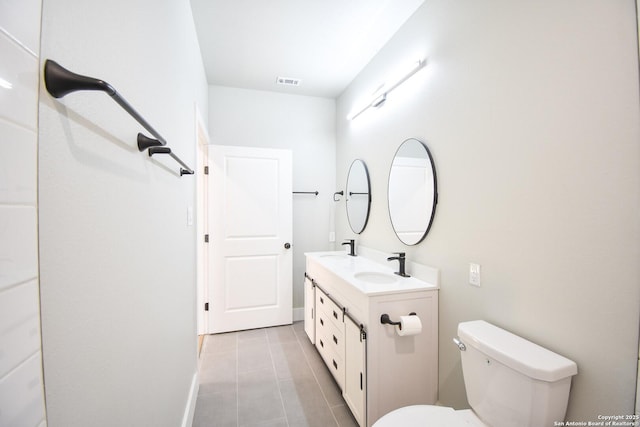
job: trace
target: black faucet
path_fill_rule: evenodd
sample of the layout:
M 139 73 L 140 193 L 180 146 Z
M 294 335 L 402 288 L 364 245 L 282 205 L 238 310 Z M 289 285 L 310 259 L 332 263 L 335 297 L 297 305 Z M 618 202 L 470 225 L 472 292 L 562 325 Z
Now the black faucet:
M 350 251 L 348 255 L 352 256 L 356 256 L 355 251 L 355 240 L 353 239 L 349 239 L 342 243 L 342 245 L 349 245 L 350 249 Z
M 396 256 L 387 258 L 387 261 L 398 260 L 399 262 L 399 271 L 394 273 L 402 277 L 410 277 L 410 275 L 406 274 L 405 269 L 405 260 L 406 262 L 405 253 L 403 252 L 395 252 Z

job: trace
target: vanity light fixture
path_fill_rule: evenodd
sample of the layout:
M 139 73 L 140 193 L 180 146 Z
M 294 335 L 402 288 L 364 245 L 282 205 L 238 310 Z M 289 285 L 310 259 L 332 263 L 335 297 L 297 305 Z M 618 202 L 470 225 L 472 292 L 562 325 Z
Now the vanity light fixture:
M 413 64 L 413 66 L 401 77 L 390 83 L 386 83 L 378 90 L 374 94 L 370 102 L 363 107 L 350 113 L 347 117 L 348 120 L 353 120 L 370 108 L 378 108 L 385 104 L 387 97 L 387 95 L 423 68 L 426 66 L 426 59 L 421 59 Z

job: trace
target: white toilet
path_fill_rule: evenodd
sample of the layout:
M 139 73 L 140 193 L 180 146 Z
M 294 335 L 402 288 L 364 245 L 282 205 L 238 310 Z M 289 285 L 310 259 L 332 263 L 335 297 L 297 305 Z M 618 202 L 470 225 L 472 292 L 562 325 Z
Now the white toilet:
M 503 427 L 536 427 L 553 426 L 555 421 L 564 421 L 568 400 L 572 376 L 577 374 L 577 365 L 572 361 L 511 333 L 484 321 L 461 322 L 458 327 L 459 340 L 454 340 L 461 350 L 461 361 L 468 402 L 472 409 L 456 411 L 448 407 L 425 405 L 408 406 L 390 412 L 374 423 L 373 427 L 443 427 L 466 426 Z

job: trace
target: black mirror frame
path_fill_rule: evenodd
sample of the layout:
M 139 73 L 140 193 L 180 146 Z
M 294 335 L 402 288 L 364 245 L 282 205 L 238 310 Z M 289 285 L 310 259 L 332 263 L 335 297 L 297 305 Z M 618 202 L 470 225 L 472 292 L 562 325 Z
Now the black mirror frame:
M 359 159 L 354 159 L 351 164 L 347 176 L 346 190 L 345 192 L 346 196 L 345 201 L 345 208 L 349 225 L 352 231 L 356 234 L 361 234 L 366 228 L 370 216 L 371 206 L 371 188 L 370 177 L 367 166 L 363 160 Z M 367 208 L 366 215 L 364 222 L 360 231 L 356 231 L 353 226 L 349 213 L 348 205 L 351 194 L 349 192 L 349 178 L 351 174 L 351 170 L 356 162 L 359 162 L 362 166 L 364 170 L 367 182 L 368 194 Z
M 438 195 L 437 176 L 435 164 L 432 154 L 426 144 L 422 141 L 416 138 L 408 138 L 399 145 L 393 157 L 389 171 L 387 194 L 387 204 L 389 217 L 393 231 L 400 242 L 407 246 L 414 246 L 419 244 L 425 239 L 433 224 L 438 200 Z M 433 188 L 434 192 L 433 201 L 433 206 L 431 210 L 431 213 L 427 227 L 420 239 L 413 243 L 408 243 L 401 239 L 397 232 L 393 222 L 393 218 L 391 217 L 391 213 L 389 193 L 390 186 L 391 170 L 393 166 L 393 162 L 401 148 L 407 141 L 415 141 L 421 144 L 427 154 L 430 163 L 433 176 Z

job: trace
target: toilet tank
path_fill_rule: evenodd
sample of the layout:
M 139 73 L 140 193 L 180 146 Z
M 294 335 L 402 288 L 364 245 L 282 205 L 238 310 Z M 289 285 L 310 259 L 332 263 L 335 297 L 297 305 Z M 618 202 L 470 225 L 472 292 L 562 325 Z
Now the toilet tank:
M 484 321 L 461 322 L 458 327 L 458 336 L 467 349 L 461 352 L 462 367 L 468 401 L 477 416 L 484 422 L 493 427 L 531 426 L 529 427 L 553 426 L 555 421 L 564 421 L 568 400 L 572 376 L 577 374 L 577 365 L 572 361 L 540 346 Z

